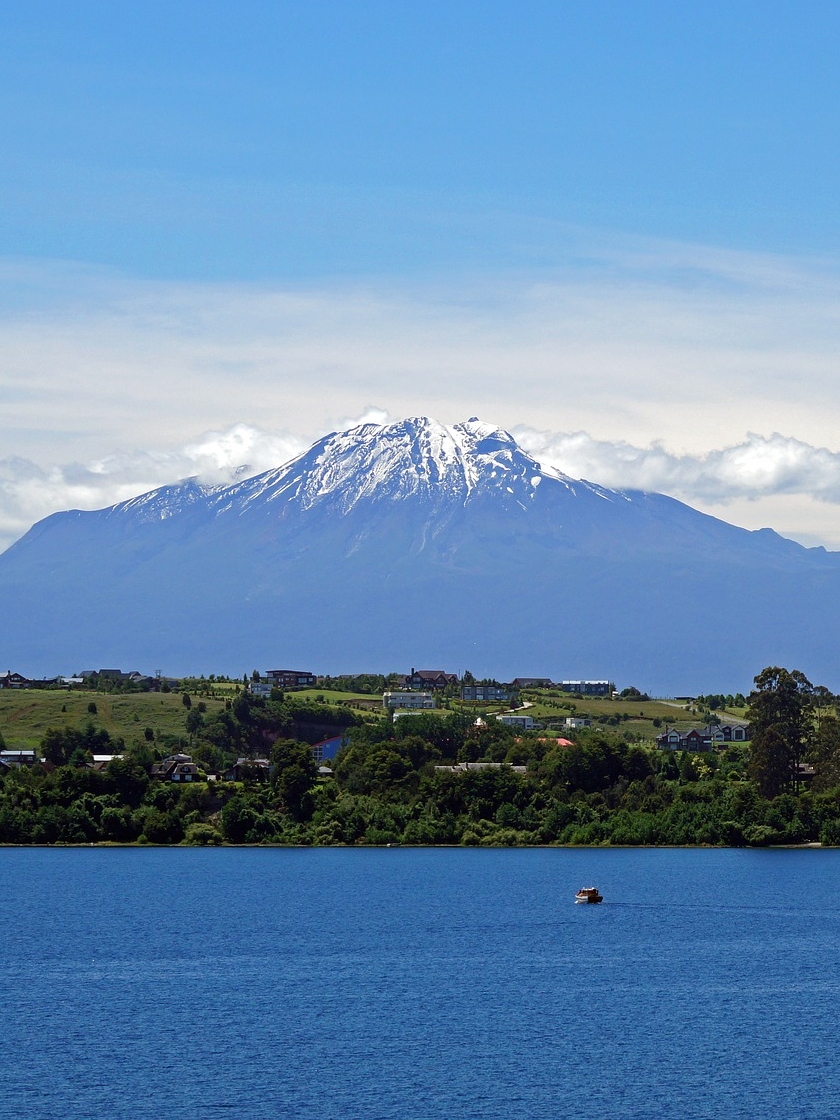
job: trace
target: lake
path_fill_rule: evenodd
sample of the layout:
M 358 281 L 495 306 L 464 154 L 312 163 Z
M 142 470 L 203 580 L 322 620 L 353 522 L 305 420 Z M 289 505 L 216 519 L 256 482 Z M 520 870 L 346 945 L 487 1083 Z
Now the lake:
M 832 1118 L 840 1115 L 840 1064 L 837 1059 L 840 1004 L 840 850 L 414 849 L 6 849 L 0 849 L 3 951 L 0 1116 L 35 1120 L 120 1118 L 428 1120 L 588 1117 L 633 1118 Z M 606 898 L 601 906 L 574 906 L 577 887 L 597 885 Z

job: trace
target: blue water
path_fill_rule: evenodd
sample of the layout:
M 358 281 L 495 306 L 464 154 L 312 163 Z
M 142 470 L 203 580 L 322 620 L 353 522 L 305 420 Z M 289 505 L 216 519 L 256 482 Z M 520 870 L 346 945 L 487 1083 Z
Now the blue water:
M 600 1117 L 832 1118 L 840 1117 L 840 851 L 570 850 L 2 849 L 0 855 L 2 918 L 0 1117 L 55 1118 L 293 1118 L 403 1120 Z M 574 890 L 594 883 L 606 897 L 601 907 L 573 905 Z

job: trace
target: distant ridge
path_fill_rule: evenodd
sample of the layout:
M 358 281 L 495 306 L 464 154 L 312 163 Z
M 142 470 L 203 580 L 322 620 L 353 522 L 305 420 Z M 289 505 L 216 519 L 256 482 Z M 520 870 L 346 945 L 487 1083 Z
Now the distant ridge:
M 608 489 L 543 467 L 504 430 L 474 418 L 451 427 L 419 416 L 386 425 L 367 424 L 325 437 L 288 464 L 227 486 L 207 486 L 192 478 L 95 512 L 70 511 L 45 518 L 0 557 L 0 588 L 5 614 L 0 657 L 32 675 L 97 663 L 160 665 L 168 673 L 239 672 L 290 660 L 319 670 L 385 670 L 420 662 L 497 676 L 606 677 L 659 693 L 743 689 L 766 663 L 792 664 L 840 688 L 840 658 L 834 637 L 840 617 L 840 555 L 802 547 L 769 530 L 749 533 L 660 494 Z

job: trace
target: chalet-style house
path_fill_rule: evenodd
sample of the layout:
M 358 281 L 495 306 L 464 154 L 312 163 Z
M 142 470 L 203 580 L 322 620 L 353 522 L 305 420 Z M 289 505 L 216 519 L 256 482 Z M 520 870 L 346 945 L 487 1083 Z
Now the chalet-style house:
M 5 673 L 0 674 L 0 688 L 15 689 L 23 689 L 32 687 L 32 682 L 20 674 L 10 670 Z
M 39 679 L 30 679 L 10 670 L 4 673 L 0 673 L 0 689 L 36 689 L 59 688 L 66 684 L 63 678 L 59 677 Z
M 408 689 L 429 690 L 443 690 L 450 684 L 457 684 L 458 680 L 457 674 L 446 672 L 442 670 L 416 670 L 412 668 L 411 673 L 404 678 L 404 687 Z
M 152 765 L 150 772 L 151 777 L 166 781 L 179 782 L 191 782 L 199 779 L 199 769 L 189 755 L 179 753 L 170 756 Z

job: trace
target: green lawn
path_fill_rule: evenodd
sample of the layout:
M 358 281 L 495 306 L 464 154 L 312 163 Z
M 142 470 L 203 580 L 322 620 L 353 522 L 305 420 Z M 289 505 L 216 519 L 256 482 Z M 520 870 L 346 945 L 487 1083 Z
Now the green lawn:
M 381 705 L 382 701 L 381 694 L 358 693 L 318 688 L 296 690 L 287 692 L 290 697 L 301 698 L 309 700 L 330 703 L 350 702 L 355 700 L 374 701 Z

